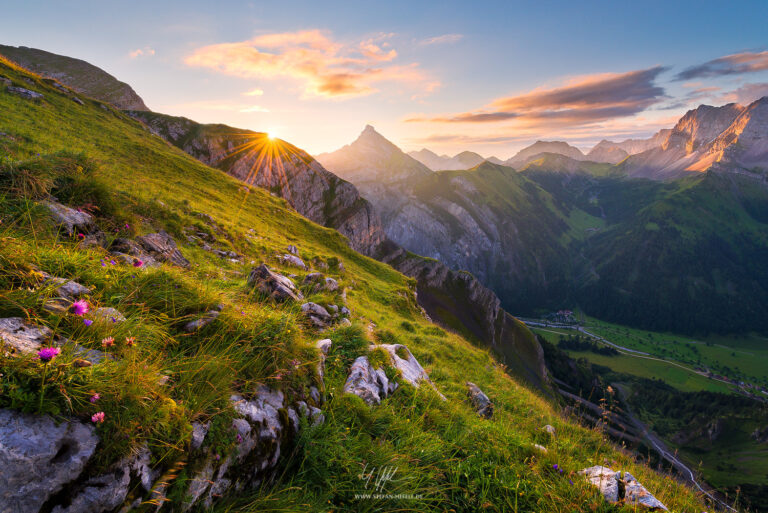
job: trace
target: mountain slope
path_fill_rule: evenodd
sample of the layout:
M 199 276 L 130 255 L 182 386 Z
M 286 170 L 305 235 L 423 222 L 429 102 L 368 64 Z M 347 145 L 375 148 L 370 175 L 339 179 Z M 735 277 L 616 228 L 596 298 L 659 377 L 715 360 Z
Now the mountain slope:
M 470 151 L 464 151 L 452 157 L 445 155 L 439 156 L 426 148 L 418 151 L 407 152 L 412 157 L 434 171 L 449 170 L 459 170 L 468 169 L 476 166 L 486 160 L 478 154 Z M 498 158 L 496 163 L 501 163 Z M 490 158 L 495 160 L 495 157 Z
M 388 263 L 409 276 L 416 278 L 419 303 L 435 321 L 464 335 L 479 344 L 490 347 L 504 358 L 510 370 L 543 391 L 549 392 L 549 385 L 543 363 L 541 349 L 534 338 L 520 336 L 521 324 L 501 308 L 501 303 L 495 294 L 470 275 L 453 271 L 443 264 L 407 252 L 387 238 L 378 215 L 353 185 L 330 173 L 305 152 L 283 141 L 267 141 L 265 135 L 222 125 L 201 125 L 190 120 L 155 113 L 131 112 L 132 116 L 141 120 L 155 133 L 202 161 L 248 183 L 259 185 L 283 197 L 298 211 L 316 222 L 335 229 L 349 238 L 350 246 L 366 255 Z M 451 297 L 450 301 L 434 301 L 436 297 Z M 371 139 L 382 138 L 377 134 L 368 134 Z M 384 150 L 392 150 L 385 144 Z
M 82 462 L 87 468 L 36 480 L 37 473 L 18 474 L 18 467 L 4 466 L 4 474 L 44 493 L 39 511 L 76 508 L 96 513 L 118 509 L 133 510 L 143 501 L 163 511 L 181 511 L 197 486 L 218 511 L 302 509 L 313 511 L 357 508 L 433 511 L 502 511 L 507 503 L 525 509 L 592 511 L 607 508 L 600 493 L 575 472 L 606 460 L 631 473 L 671 509 L 691 511 L 706 507 L 691 490 L 638 462 L 598 433 L 563 420 L 551 405 L 509 377 L 489 355 L 455 334 L 443 332 L 426 320 L 415 305 L 412 280 L 350 249 L 343 237 L 298 215 L 282 200 L 209 167 L 154 136 L 122 113 L 89 100 L 83 105 L 0 59 L 0 76 L 43 95 L 39 101 L 23 99 L 0 87 L 0 146 L 7 157 L 1 168 L 0 314 L 55 328 L 56 333 L 86 348 L 109 352 L 112 357 L 86 367 L 68 345 L 49 366 L 31 357 L 0 356 L 1 387 L 0 407 L 16 426 L 42 420 L 39 406 L 63 423 L 94 434 L 98 442 Z M 292 243 L 306 262 L 325 262 L 346 293 L 353 325 L 319 333 L 293 304 L 278 304 L 246 287 L 247 264 L 223 259 L 183 236 L 188 226 L 243 256 L 242 262 L 265 261 L 282 273 L 308 274 L 276 259 Z M 185 270 L 166 263 L 156 268 L 110 263 L 106 250 L 57 233 L 39 199 L 51 191 L 71 207 L 89 208 L 95 215 L 95 229 L 129 238 L 163 229 L 175 237 L 190 266 Z M 445 402 L 426 384 L 417 388 L 405 382 L 377 407 L 343 391 L 350 363 L 365 354 L 378 365 L 383 355 L 366 349 L 373 341 L 402 342 L 427 369 Z M 121 309 L 127 320 L 85 325 L 80 316 L 43 309 L 53 290 L 40 285 L 43 271 L 91 286 L 90 306 Z M 396 465 L 398 478 L 385 491 L 393 496 L 356 503 L 355 494 L 367 492 L 358 475 L 365 466 Z M 467 379 L 479 385 L 497 405 L 491 420 L 480 418 L 465 400 Z M 270 401 L 323 407 L 324 422 L 299 421 L 294 407 L 276 409 Z M 221 313 L 200 331 L 185 331 L 184 326 L 221 302 Z M 304 286 L 308 299 L 325 304 L 344 301 L 341 290 L 316 292 Z M 315 342 L 327 337 L 332 341 L 322 382 L 316 371 L 321 358 Z M 69 441 L 45 459 L 55 469 L 78 445 Z M 136 474 L 121 462 L 142 455 Z M 541 428 L 553 424 L 558 436 L 552 440 Z M 390 377 L 399 380 L 395 369 L 382 363 Z M 549 444 L 549 453 L 539 452 L 533 444 Z M 109 503 L 87 502 L 107 494 Z M 309 395 L 319 385 L 320 401 Z M 552 472 L 555 463 L 567 474 Z M 101 344 L 110 335 L 114 345 Z M 269 438 L 278 430 L 285 437 Z
M 127 84 L 118 80 L 101 69 L 82 60 L 55 54 L 41 50 L 22 46 L 18 47 L 0 45 L 0 54 L 15 62 L 21 66 L 38 74 L 52 78 L 80 93 L 111 104 L 120 109 L 149 111 L 149 110 L 135 91 Z
M 562 141 L 536 141 L 535 143 L 519 151 L 516 155 L 505 161 L 505 165 L 518 169 L 522 167 L 532 159 L 543 153 L 550 153 L 563 155 L 575 160 L 584 160 L 585 156 L 579 149 Z

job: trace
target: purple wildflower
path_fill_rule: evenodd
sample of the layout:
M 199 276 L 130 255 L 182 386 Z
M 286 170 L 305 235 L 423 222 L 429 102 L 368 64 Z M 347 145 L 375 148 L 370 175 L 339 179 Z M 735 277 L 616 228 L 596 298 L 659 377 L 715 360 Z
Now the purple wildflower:
M 91 403 L 95 403 L 100 399 L 100 395 L 98 393 L 94 393 L 89 399 L 89 400 Z
M 124 226 L 125 230 L 129 230 L 130 228 L 130 226 L 127 222 Z
M 77 236 L 77 237 L 79 240 L 83 240 L 85 237 L 86 236 L 82 233 L 78 233 Z
M 93 423 L 103 423 L 105 418 L 105 413 L 103 412 L 98 412 L 93 415 L 92 415 L 91 419 Z
M 569 479 L 569 481 L 570 485 L 572 485 L 573 487 L 574 483 L 573 481 Z
M 102 260 L 101 259 L 100 264 L 103 267 L 107 266 L 106 265 L 106 263 Z
M 242 436 L 238 433 L 236 435 L 236 440 L 238 444 L 239 444 L 243 442 L 243 440 Z
M 91 326 L 93 324 L 93 320 L 87 319 L 83 319 L 83 322 L 86 327 Z
M 553 466 L 552 466 L 554 470 L 558 470 L 559 468 L 558 464 L 553 464 Z
M 117 265 L 117 263 L 113 258 L 109 263 L 114 266 L 115 265 Z
M 71 305 L 71 309 L 74 314 L 79 316 L 83 315 L 89 311 L 89 307 L 87 302 L 83 300 L 78 300 Z
M 133 261 L 133 266 L 139 268 L 143 266 L 144 264 L 143 260 L 137 259 Z
M 47 363 L 60 354 L 61 350 L 56 347 L 46 347 L 48 348 L 43 348 L 39 350 L 37 354 L 39 359 L 43 362 Z

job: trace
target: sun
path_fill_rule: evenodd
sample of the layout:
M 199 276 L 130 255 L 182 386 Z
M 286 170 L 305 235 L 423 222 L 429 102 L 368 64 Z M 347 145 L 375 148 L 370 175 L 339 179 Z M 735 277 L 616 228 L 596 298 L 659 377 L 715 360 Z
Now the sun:
M 268 140 L 273 141 L 277 139 L 277 136 L 274 130 L 269 130 L 265 132 L 267 139 L 270 139 Z

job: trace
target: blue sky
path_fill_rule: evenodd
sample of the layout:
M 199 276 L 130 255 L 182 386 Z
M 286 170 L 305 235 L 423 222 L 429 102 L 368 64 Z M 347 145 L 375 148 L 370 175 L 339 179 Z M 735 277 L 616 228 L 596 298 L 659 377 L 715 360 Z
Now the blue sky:
M 273 133 L 314 153 L 332 150 L 354 139 L 368 123 L 405 149 L 429 148 L 451 154 L 468 149 L 505 158 L 536 139 L 561 139 L 585 148 L 602 139 L 650 135 L 700 103 L 746 102 L 768 94 L 768 2 L 592 2 L 379 2 L 280 2 L 140 1 L 136 2 L 27 0 L 4 6 L 0 25 L 1 43 L 30 46 L 87 60 L 132 85 L 152 110 Z

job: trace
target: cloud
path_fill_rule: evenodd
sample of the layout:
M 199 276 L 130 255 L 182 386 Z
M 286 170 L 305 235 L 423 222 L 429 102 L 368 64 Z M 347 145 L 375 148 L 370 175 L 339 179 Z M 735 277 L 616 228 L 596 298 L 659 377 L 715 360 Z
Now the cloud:
M 155 55 L 155 50 L 150 47 L 146 46 L 147 47 L 137 49 L 129 52 L 129 58 L 134 59 L 141 57 L 149 57 Z
M 605 73 L 572 78 L 561 86 L 550 88 L 541 87 L 526 93 L 497 99 L 481 110 L 431 118 L 425 117 L 414 117 L 405 121 L 413 122 L 466 123 L 491 123 L 512 120 L 516 126 L 521 127 L 578 125 L 598 122 L 635 115 L 666 98 L 663 88 L 656 85 L 655 80 L 665 68 L 658 66 L 652 68 L 622 73 Z
M 261 96 L 265 93 L 262 89 L 256 88 L 243 93 L 241 93 L 245 96 Z
M 246 78 L 293 78 L 301 83 L 304 95 L 331 98 L 339 98 L 368 95 L 377 91 L 376 85 L 385 82 L 396 82 L 429 92 L 440 84 L 422 72 L 417 63 L 395 64 L 398 54 L 386 41 L 393 34 L 381 34 L 355 44 L 346 44 L 333 40 L 328 33 L 318 30 L 265 34 L 241 42 L 214 44 L 197 49 L 185 59 L 187 65 L 210 69 L 230 75 Z
M 726 103 L 738 103 L 743 105 L 747 105 L 758 99 L 768 95 L 768 83 L 747 83 L 732 91 L 725 93 L 718 97 L 718 101 Z
M 695 78 L 716 77 L 728 75 L 735 75 L 768 70 L 768 51 L 760 52 L 745 52 L 729 55 L 712 60 L 696 66 L 689 67 L 676 75 L 674 80 L 689 80 Z
M 419 42 L 420 45 L 437 45 L 453 43 L 457 42 L 465 37 L 461 34 L 455 34 L 446 34 L 425 39 Z

